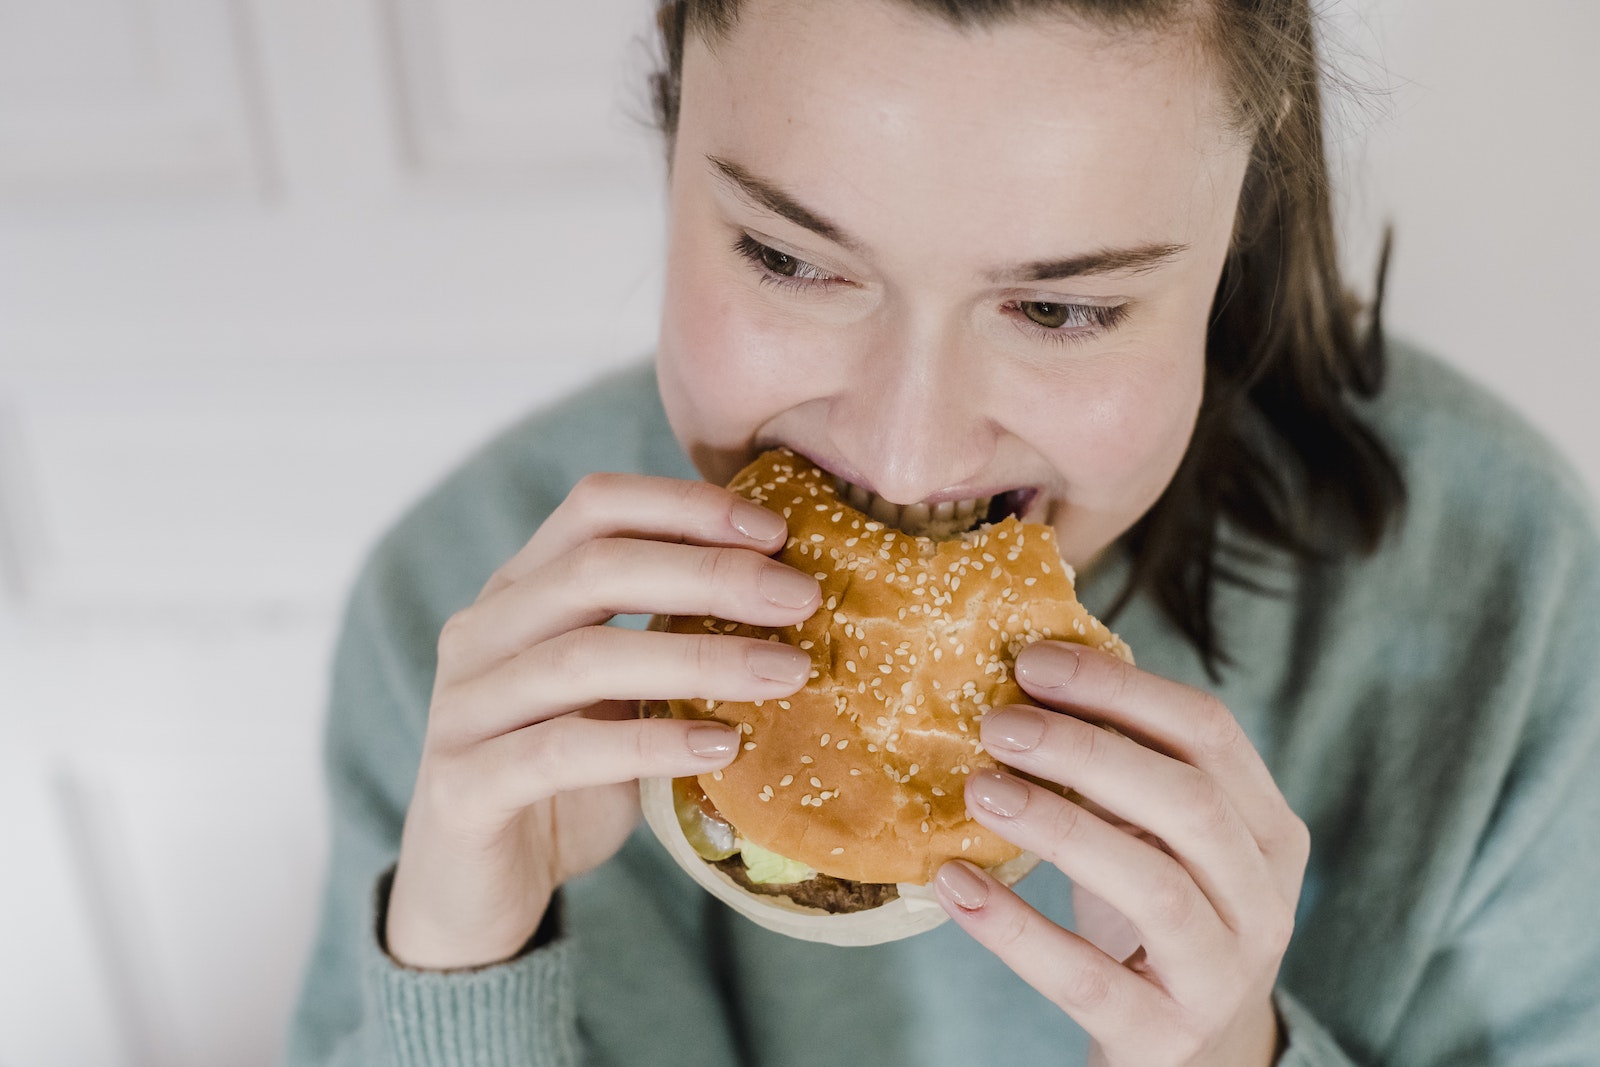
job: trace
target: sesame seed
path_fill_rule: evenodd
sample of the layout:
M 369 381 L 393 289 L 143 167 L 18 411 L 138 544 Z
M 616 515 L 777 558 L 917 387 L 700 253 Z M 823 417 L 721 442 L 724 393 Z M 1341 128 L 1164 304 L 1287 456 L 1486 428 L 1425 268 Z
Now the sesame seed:
M 802 755 L 800 758 L 800 762 L 804 765 L 811 765 L 814 761 L 812 757 L 808 755 Z
M 813 776 L 809 778 L 810 784 L 815 788 L 821 789 L 822 784 L 819 778 Z
M 788 787 L 794 780 L 794 775 L 790 774 L 785 774 L 779 783 L 780 787 Z
M 787 710 L 791 709 L 791 703 L 787 700 L 778 700 L 778 706 L 782 709 Z
M 857 669 L 854 660 L 846 660 L 846 666 L 847 670 L 852 673 L 856 673 Z
M 826 732 L 821 735 L 819 743 L 821 747 L 826 747 L 830 742 L 832 735 Z
M 963 838 L 961 849 L 964 852 L 970 849 L 973 840 L 969 837 L 967 838 Z
M 743 749 L 746 751 L 754 750 L 757 747 L 755 742 L 747 742 L 743 745 Z
M 941 787 L 935 786 L 931 788 L 932 795 L 939 797 L 947 795 Z
M 802 806 L 809 806 L 813 799 L 812 794 L 808 793 L 802 796 L 801 801 Z
M 720 770 L 715 770 L 712 774 L 714 780 L 719 781 L 723 780 L 723 772 Z
M 831 850 L 831 855 L 840 855 L 845 851 L 843 847 L 836 847 Z
M 849 772 L 851 776 L 860 776 L 862 772 L 859 768 L 851 768 Z
M 922 820 L 920 829 L 924 833 L 929 833 L 931 830 L 931 824 L 926 820 Z

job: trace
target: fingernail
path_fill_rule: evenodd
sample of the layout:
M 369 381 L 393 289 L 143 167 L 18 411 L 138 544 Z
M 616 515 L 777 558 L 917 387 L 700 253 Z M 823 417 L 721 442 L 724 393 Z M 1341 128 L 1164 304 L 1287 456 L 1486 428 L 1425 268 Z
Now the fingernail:
M 1039 744 L 1046 727 L 1045 718 L 1038 712 L 1021 708 L 1006 708 L 991 712 L 984 716 L 980 726 L 980 735 L 983 743 L 988 749 L 1018 752 L 1031 750 Z
M 714 725 L 696 725 L 689 730 L 687 736 L 687 744 L 690 750 L 697 755 L 705 757 L 720 757 L 735 753 L 737 746 L 737 737 L 734 731 L 726 727 Z
M 1054 689 L 1066 686 L 1076 674 L 1081 662 L 1078 651 L 1070 645 L 1058 642 L 1041 642 L 1024 649 L 1018 656 L 1015 668 L 1018 680 L 1038 688 Z
M 755 504 L 743 501 L 735 501 L 730 512 L 730 522 L 737 531 L 747 537 L 760 542 L 771 541 L 783 535 L 787 528 L 784 519 L 779 515 Z
M 1024 783 L 1010 776 L 991 771 L 974 774 L 968 787 L 977 803 L 993 813 L 1006 817 L 1014 817 L 1022 812 L 1028 801 L 1028 788 Z
M 988 884 L 974 868 L 962 861 L 950 861 L 941 867 L 936 877 L 937 882 L 957 905 L 967 911 L 975 911 L 983 906 L 988 896 Z
M 758 576 L 758 585 L 762 593 L 773 604 L 788 608 L 801 608 L 819 599 L 820 588 L 816 580 L 788 566 L 780 564 L 771 564 L 763 567 Z
M 747 653 L 747 662 L 750 670 L 758 677 L 770 681 L 796 685 L 803 683 L 810 676 L 810 658 L 803 652 L 775 642 L 770 642 L 757 646 L 752 646 Z

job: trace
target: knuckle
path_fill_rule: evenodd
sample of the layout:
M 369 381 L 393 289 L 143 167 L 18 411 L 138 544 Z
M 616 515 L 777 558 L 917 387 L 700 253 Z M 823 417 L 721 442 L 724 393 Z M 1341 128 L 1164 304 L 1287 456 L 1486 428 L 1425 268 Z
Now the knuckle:
M 1105 654 L 1093 657 L 1109 673 L 1106 682 L 1108 704 L 1113 707 L 1122 707 L 1134 696 L 1137 685 L 1138 672 L 1135 667 L 1118 657 Z
M 587 678 L 596 661 L 600 636 L 598 627 L 582 627 L 562 634 L 544 643 L 546 666 L 557 679 L 567 683 L 575 683 Z
M 1010 950 L 1025 945 L 1028 939 L 1028 916 L 1022 908 L 1010 907 L 1006 911 L 994 932 L 992 942 L 994 950 L 1002 954 Z
M 1243 729 L 1229 709 L 1214 695 L 1197 691 L 1193 720 L 1195 724 L 1194 742 L 1197 756 L 1204 761 L 1218 761 L 1230 754 L 1244 739 Z
M 1285 805 L 1286 813 L 1282 823 L 1283 828 L 1280 841 L 1274 843 L 1276 851 L 1281 851 L 1295 866 L 1297 870 L 1303 871 L 1309 859 L 1311 848 L 1311 837 L 1309 828 L 1304 820 Z
M 1234 814 L 1229 797 L 1211 777 L 1199 771 L 1192 771 L 1184 788 L 1182 799 L 1188 823 L 1194 833 L 1207 837 L 1217 837 L 1233 826 Z
M 747 554 L 726 548 L 707 549 L 699 555 L 697 578 L 708 588 L 719 590 L 735 585 L 744 574 Z
M 1261 933 L 1264 951 L 1269 961 L 1275 963 L 1280 960 L 1286 952 L 1291 942 L 1295 926 L 1293 913 L 1289 908 L 1273 909 L 1271 914 L 1265 917 L 1261 925 Z
M 611 472 L 590 472 L 581 477 L 574 485 L 565 500 L 581 512 L 585 512 L 606 497 L 614 494 L 620 487 L 624 476 Z
M 1100 728 L 1088 723 L 1062 717 L 1059 727 L 1061 755 L 1073 765 L 1085 768 L 1093 767 L 1104 759 L 1107 736 Z
M 624 550 L 621 542 L 612 538 L 601 538 L 584 542 L 570 552 L 567 558 L 567 579 L 578 596 L 586 603 L 601 599 L 603 591 L 611 577 L 623 562 Z
M 445 621 L 440 629 L 437 645 L 438 660 L 441 664 L 454 660 L 464 649 L 467 644 L 467 636 L 471 629 L 470 609 L 462 609 L 450 615 Z
M 1063 844 L 1079 840 L 1084 834 L 1084 823 L 1087 813 L 1075 803 L 1065 800 L 1051 804 L 1053 810 L 1048 822 L 1047 831 L 1053 841 Z
M 1196 908 L 1197 892 L 1187 874 L 1174 863 L 1167 866 L 1162 873 L 1153 879 L 1149 887 L 1150 912 L 1152 920 L 1162 929 L 1170 932 L 1183 929 L 1193 916 Z
M 1109 1003 L 1113 992 L 1110 977 L 1102 967 L 1092 965 L 1079 968 L 1065 969 L 1059 976 L 1054 998 L 1061 1005 L 1069 1005 L 1097 1013 Z

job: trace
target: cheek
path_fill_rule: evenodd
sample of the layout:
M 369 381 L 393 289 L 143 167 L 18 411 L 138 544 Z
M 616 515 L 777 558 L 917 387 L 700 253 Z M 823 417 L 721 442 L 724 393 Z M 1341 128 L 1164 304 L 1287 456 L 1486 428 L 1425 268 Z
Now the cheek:
M 1164 489 L 1181 460 L 1191 435 L 1203 390 L 1203 349 L 1176 353 L 1166 358 L 1143 360 L 1120 368 L 1109 365 L 1100 380 L 1076 391 L 1071 408 L 1056 407 L 1050 448 L 1055 465 L 1066 481 L 1070 501 L 1097 511 L 1143 510 Z M 1064 418 L 1059 414 L 1063 409 L 1072 412 Z
M 697 449 L 720 450 L 742 456 L 760 430 L 783 412 L 804 402 L 820 389 L 816 340 L 804 328 L 777 315 L 726 251 L 707 239 L 686 238 L 670 248 L 656 363 L 663 399 L 675 432 L 703 468 Z

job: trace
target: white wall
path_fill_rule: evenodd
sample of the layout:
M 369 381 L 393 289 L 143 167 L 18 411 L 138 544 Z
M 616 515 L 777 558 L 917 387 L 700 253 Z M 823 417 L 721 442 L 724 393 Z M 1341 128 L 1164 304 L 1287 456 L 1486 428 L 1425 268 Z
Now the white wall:
M 660 283 L 660 173 L 653 140 L 623 113 L 640 114 L 649 0 L 530 4 L 522 0 L 0 0 L 0 827 L 0 1065 L 260 1065 L 271 1061 L 308 939 L 323 839 L 315 746 L 324 673 L 338 602 L 363 549 L 397 510 L 485 434 L 523 409 L 650 348 Z M 1600 377 L 1600 325 L 1586 307 L 1600 280 L 1590 248 L 1600 239 L 1600 126 L 1588 57 L 1600 41 L 1600 7 L 1556 0 L 1520 4 L 1515 24 L 1484 0 L 1329 4 L 1356 79 L 1386 90 L 1346 114 L 1348 259 L 1366 272 L 1381 217 L 1399 224 L 1390 321 L 1502 389 L 1552 435 L 1600 488 L 1600 440 L 1589 412 Z

